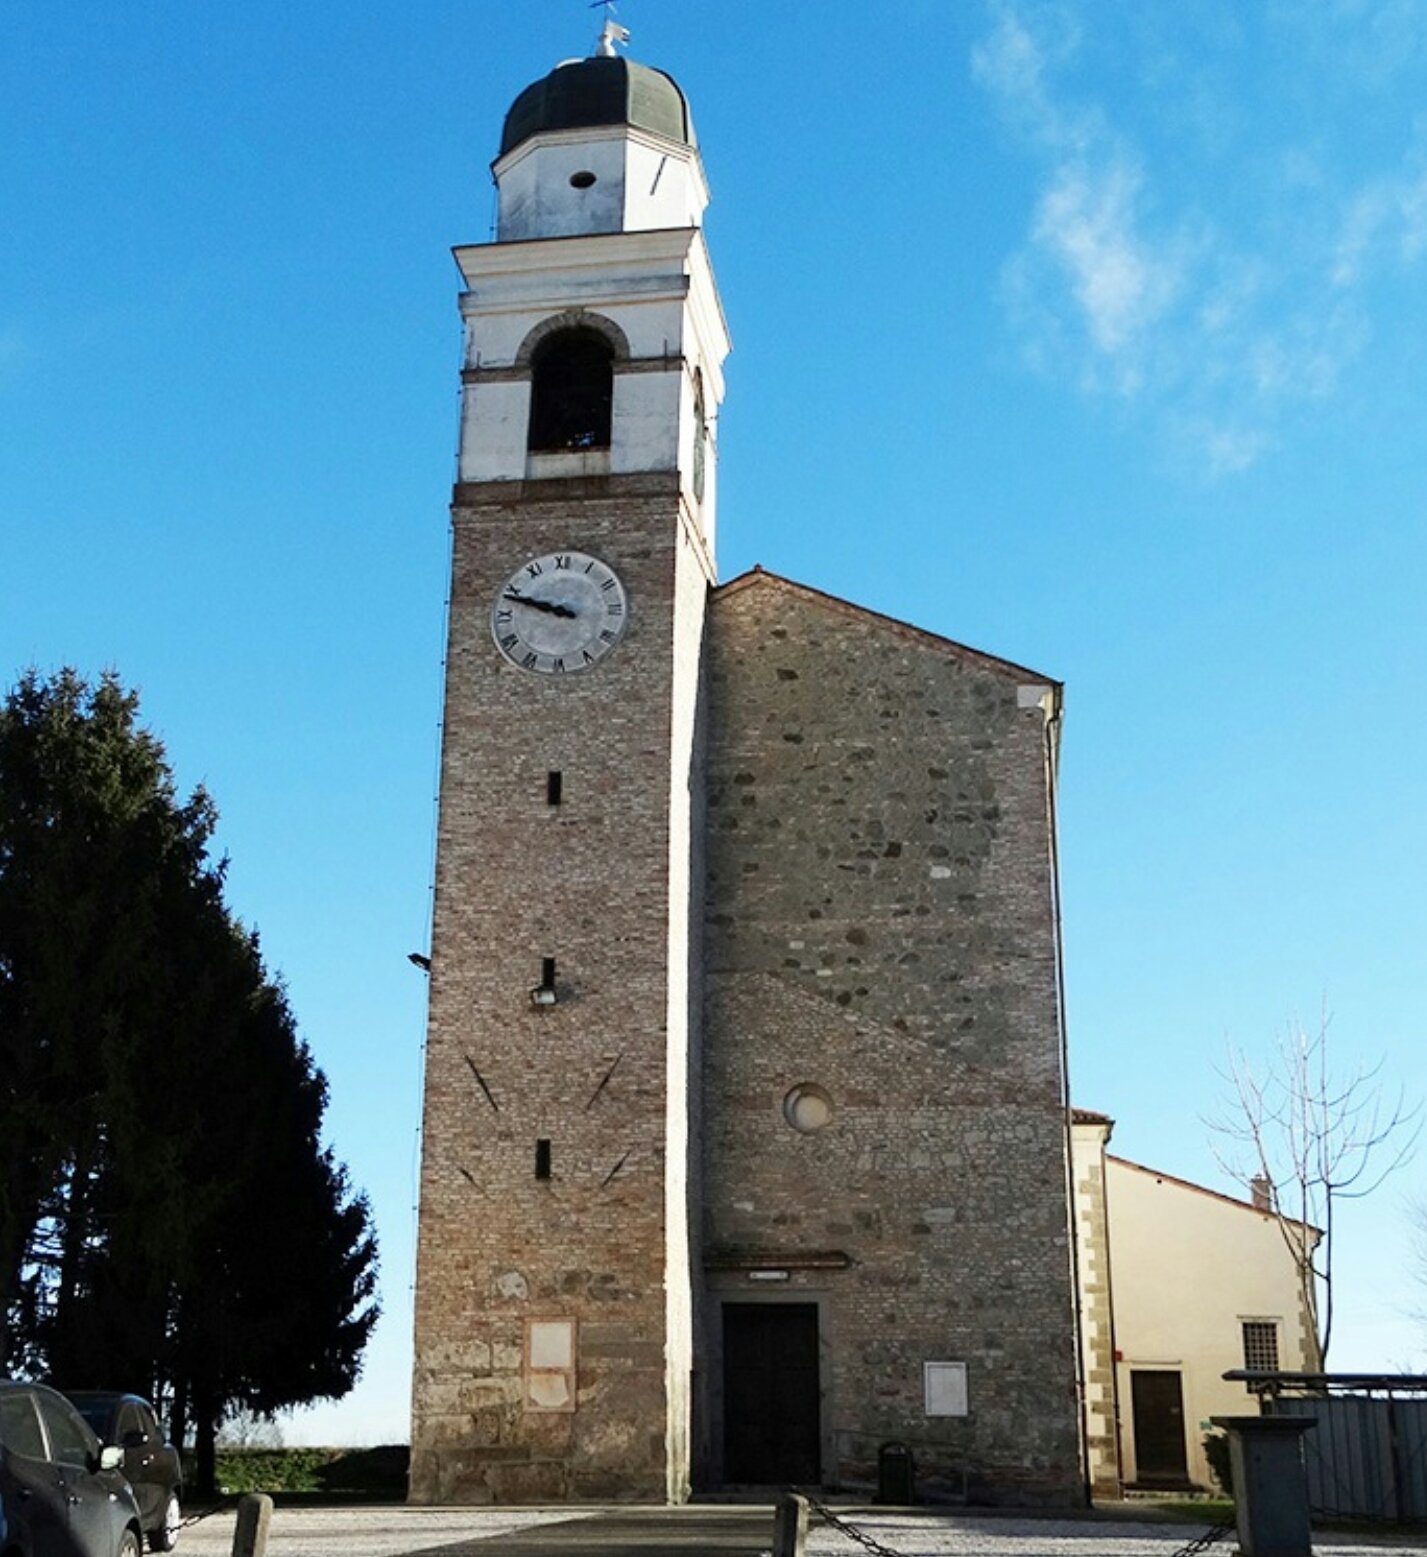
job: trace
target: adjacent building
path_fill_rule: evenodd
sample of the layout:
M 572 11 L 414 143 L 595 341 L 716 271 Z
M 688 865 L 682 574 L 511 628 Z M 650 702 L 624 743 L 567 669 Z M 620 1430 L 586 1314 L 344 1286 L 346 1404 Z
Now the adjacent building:
M 1224 1381 L 1224 1372 L 1243 1368 L 1313 1373 L 1321 1369 L 1315 1315 L 1305 1300 L 1296 1263 L 1266 1184 L 1256 1181 L 1253 1200 L 1240 1200 L 1107 1153 L 1113 1122 L 1102 1114 L 1074 1111 L 1074 1153 L 1088 1470 L 1096 1496 L 1117 1497 L 1123 1488 L 1160 1489 L 1213 1486 L 1202 1443 L 1215 1415 L 1252 1414 L 1257 1409 L 1242 1384 Z

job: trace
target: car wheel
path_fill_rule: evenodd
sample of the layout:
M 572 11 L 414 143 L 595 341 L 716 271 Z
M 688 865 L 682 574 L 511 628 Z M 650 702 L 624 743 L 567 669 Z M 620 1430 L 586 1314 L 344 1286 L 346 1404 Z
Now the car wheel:
M 140 1557 L 141 1549 L 139 1535 L 130 1527 L 123 1532 L 117 1551 L 117 1557 Z
M 152 1552 L 170 1552 L 176 1547 L 181 1523 L 181 1508 L 177 1492 L 170 1494 L 165 1510 L 162 1524 L 149 1533 L 149 1544 Z

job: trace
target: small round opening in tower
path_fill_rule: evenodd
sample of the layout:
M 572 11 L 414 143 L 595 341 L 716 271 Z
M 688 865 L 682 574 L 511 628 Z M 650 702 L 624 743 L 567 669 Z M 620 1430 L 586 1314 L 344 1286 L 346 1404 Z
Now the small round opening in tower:
M 833 1105 L 829 1094 L 816 1084 L 800 1084 L 788 1092 L 783 1101 L 783 1113 L 788 1124 L 801 1133 L 814 1133 L 827 1125 L 833 1117 Z
M 572 187 L 582 190 L 592 187 L 597 181 L 596 176 L 593 172 L 586 170 L 576 172 L 570 176 L 569 182 Z

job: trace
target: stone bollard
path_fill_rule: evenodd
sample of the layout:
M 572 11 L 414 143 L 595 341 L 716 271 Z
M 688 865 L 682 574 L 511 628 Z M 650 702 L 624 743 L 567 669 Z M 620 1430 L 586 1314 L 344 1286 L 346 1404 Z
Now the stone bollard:
M 809 1522 L 809 1504 L 807 1498 L 798 1494 L 788 1493 L 780 1496 L 775 1508 L 772 1557 L 805 1557 Z
M 231 1557 L 265 1557 L 269 1525 L 273 1507 L 272 1498 L 264 1494 L 246 1494 L 239 1500 Z
M 1231 1459 L 1239 1550 L 1243 1557 L 1312 1557 L 1307 1478 L 1303 1449 L 1303 1433 L 1316 1426 L 1316 1419 L 1299 1417 L 1215 1416 L 1210 1421 L 1228 1431 Z

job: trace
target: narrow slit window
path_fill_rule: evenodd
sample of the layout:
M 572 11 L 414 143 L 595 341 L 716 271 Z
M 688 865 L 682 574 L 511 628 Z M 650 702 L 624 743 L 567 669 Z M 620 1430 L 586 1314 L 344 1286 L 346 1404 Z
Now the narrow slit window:
M 559 807 L 562 802 L 562 773 L 558 770 L 550 770 L 547 775 L 547 804 L 553 807 Z
M 552 1177 L 551 1164 L 551 1141 L 546 1138 L 539 1138 L 536 1143 L 535 1162 L 535 1176 L 537 1180 L 548 1180 Z
M 556 982 L 556 959 L 552 957 L 542 958 L 542 965 L 541 988 L 548 990 L 553 990 Z

